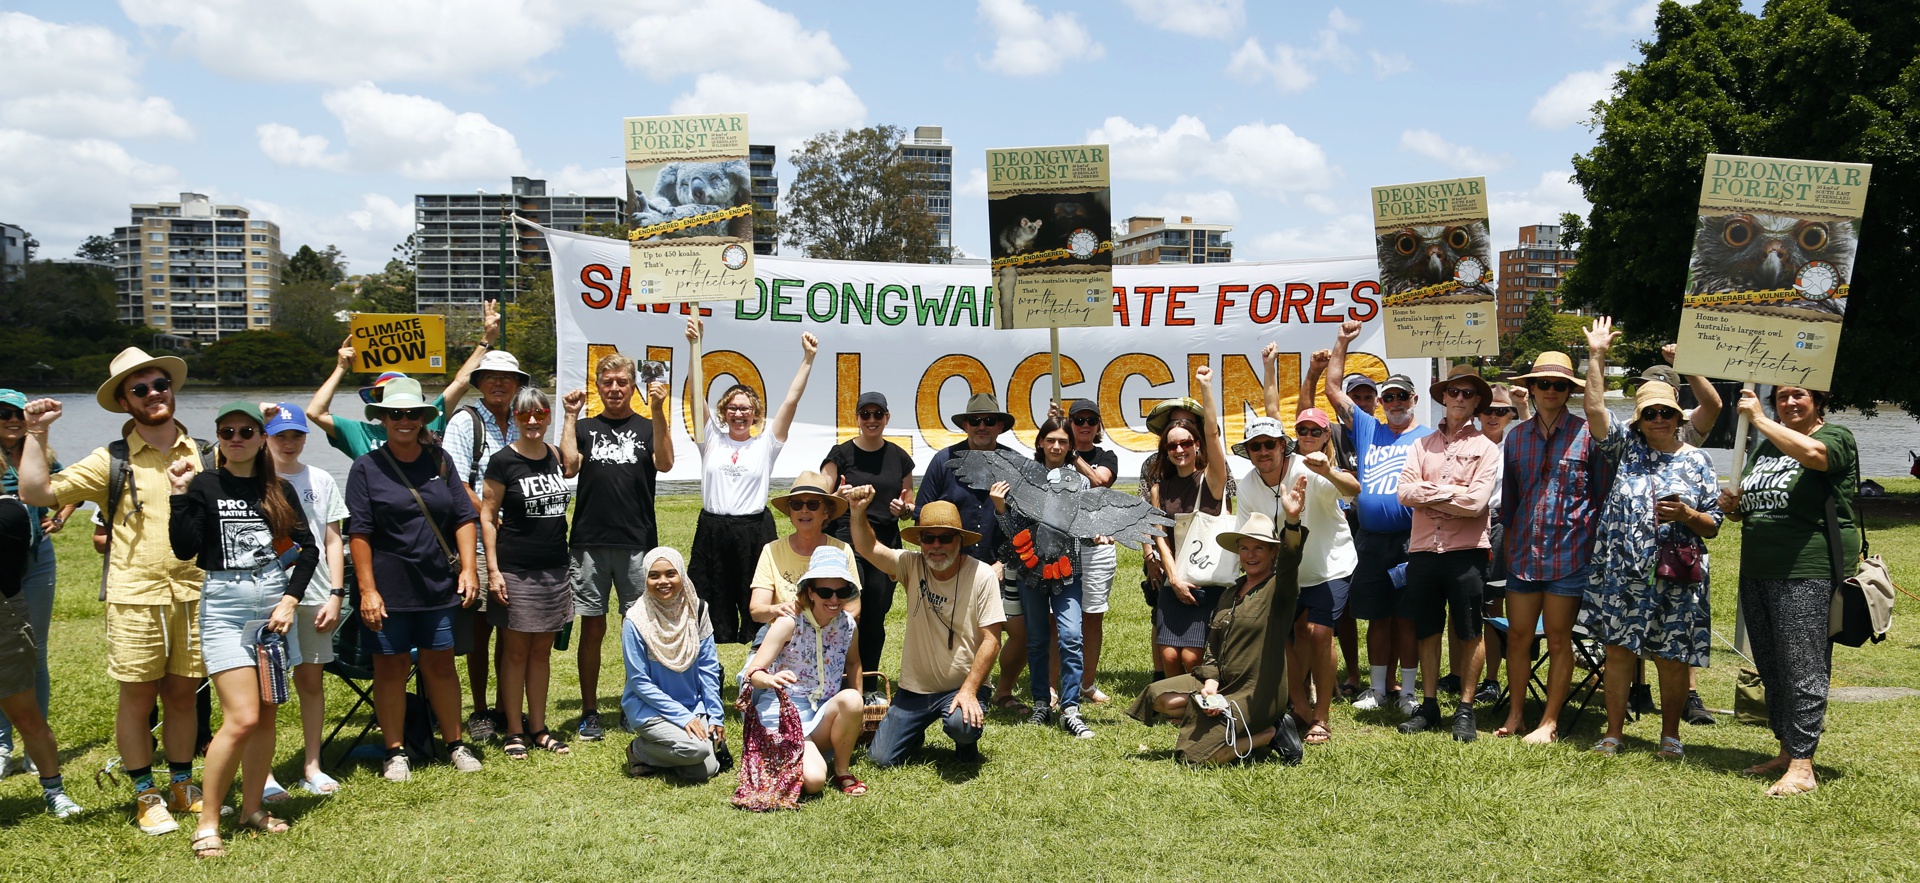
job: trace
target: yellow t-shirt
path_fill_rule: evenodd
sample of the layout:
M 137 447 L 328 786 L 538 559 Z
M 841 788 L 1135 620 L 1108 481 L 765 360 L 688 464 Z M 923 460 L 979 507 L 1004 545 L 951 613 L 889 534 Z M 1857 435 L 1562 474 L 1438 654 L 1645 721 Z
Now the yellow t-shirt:
M 898 682 L 901 688 L 914 693 L 937 694 L 959 689 L 966 680 L 980 643 L 980 627 L 1005 622 L 1005 616 L 992 568 L 964 554 L 960 570 L 952 580 L 937 580 L 927 574 L 922 554 L 916 551 L 901 551 L 896 569 L 907 600 L 907 627 L 902 646 L 902 667 Z
M 169 533 L 171 482 L 166 471 L 175 460 L 188 459 L 196 473 L 200 470 L 200 454 L 182 425 L 172 447 L 163 451 L 148 444 L 133 428 L 130 420 L 123 430 L 128 443 L 131 479 L 118 504 L 113 523 L 106 602 L 122 604 L 164 604 L 198 600 L 205 577 L 193 561 L 181 561 L 173 555 Z M 61 506 L 91 501 L 104 509 L 109 485 L 110 455 L 104 446 L 51 477 L 51 489 Z M 136 513 L 133 503 L 135 493 L 140 504 Z
M 798 583 L 810 566 L 810 555 L 800 555 L 792 550 L 787 537 L 779 537 L 762 548 L 750 585 L 752 590 L 771 590 L 776 604 L 795 600 L 798 595 Z M 846 543 L 831 537 L 824 537 L 822 546 L 840 550 L 845 554 L 848 572 L 858 573 L 853 552 Z

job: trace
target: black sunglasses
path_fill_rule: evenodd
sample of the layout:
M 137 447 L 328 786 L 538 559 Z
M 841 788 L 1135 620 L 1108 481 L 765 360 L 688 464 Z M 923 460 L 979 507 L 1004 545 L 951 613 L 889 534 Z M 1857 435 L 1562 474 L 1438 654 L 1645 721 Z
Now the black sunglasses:
M 16 420 L 24 418 L 25 413 L 22 409 L 10 407 L 4 407 L 0 409 L 0 420 Z
M 1296 426 L 1296 434 L 1303 436 L 1320 437 L 1327 435 L 1327 429 L 1315 426 Z
M 255 437 L 258 431 L 253 425 L 242 425 L 240 426 L 226 426 L 218 428 L 218 434 L 221 439 L 231 441 L 237 437 L 242 440 L 249 440 Z
M 150 393 L 155 394 L 168 392 L 172 387 L 170 378 L 162 377 L 154 380 L 150 383 L 136 383 L 127 390 L 135 398 L 147 398 Z
M 1378 399 L 1383 402 L 1410 401 L 1412 398 L 1412 393 L 1404 391 L 1389 391 L 1378 394 Z
M 1281 441 L 1271 438 L 1260 440 L 1251 440 L 1244 442 L 1244 448 L 1250 452 L 1262 452 L 1274 449 L 1281 446 Z
M 878 420 L 884 418 L 887 412 L 880 410 L 864 410 L 857 413 L 857 418 L 861 420 Z
M 971 428 L 976 428 L 986 425 L 992 425 L 997 426 L 1001 423 L 1000 418 L 993 416 L 977 416 L 967 418 L 963 421 L 965 425 Z
M 1573 382 L 1565 380 L 1533 380 L 1528 383 L 1531 388 L 1541 391 L 1568 392 L 1573 389 Z
M 1470 387 L 1449 387 L 1445 389 L 1445 394 L 1450 397 L 1459 398 L 1478 397 L 1478 392 L 1476 388 Z
M 1640 415 L 1642 419 L 1672 420 L 1680 417 L 1680 412 L 1671 408 L 1663 407 L 1653 407 L 1642 410 Z
M 822 509 L 827 505 L 826 501 L 818 498 L 804 498 L 802 499 L 794 499 L 788 501 L 789 510 L 796 509 L 811 511 Z
M 959 534 L 954 532 L 922 532 L 919 536 L 919 544 L 923 546 L 929 544 L 944 544 L 957 542 Z
M 853 586 L 849 585 L 836 588 L 832 588 L 815 584 L 810 586 L 810 590 L 821 599 L 831 598 L 850 599 L 855 596 L 857 591 Z
M 428 412 L 426 408 L 409 408 L 407 409 L 389 409 L 384 412 L 389 419 L 407 421 L 419 421 L 424 420 Z
M 1100 419 L 1097 417 L 1088 417 L 1076 416 L 1070 419 L 1072 423 L 1077 426 L 1096 426 L 1100 424 Z
M 1480 413 L 1485 416 L 1502 417 L 1513 417 L 1516 413 L 1515 409 L 1508 407 L 1494 407 L 1481 410 Z

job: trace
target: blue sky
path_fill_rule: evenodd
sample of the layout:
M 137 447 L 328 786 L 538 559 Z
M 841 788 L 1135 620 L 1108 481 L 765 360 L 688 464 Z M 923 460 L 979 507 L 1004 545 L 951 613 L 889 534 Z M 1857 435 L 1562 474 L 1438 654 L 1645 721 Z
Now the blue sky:
M 1261 260 L 1369 253 L 1368 187 L 1481 173 L 1488 178 L 1497 244 L 1511 248 L 1517 227 L 1586 208 L 1569 178 L 1572 156 L 1591 147 L 1586 110 L 1651 32 L 1654 4 L 1640 0 L 1289 3 L 1230 0 L 983 0 L 953 3 L 618 0 L 132 0 L 122 3 L 0 3 L 0 55 L 10 73 L 0 100 L 0 220 L 24 226 L 43 243 L 42 256 L 67 256 L 83 237 L 127 222 L 127 205 L 202 191 L 282 224 L 284 246 L 339 244 L 356 272 L 378 268 L 412 228 L 411 195 L 503 190 L 516 173 L 548 178 L 552 192 L 618 193 L 617 127 L 622 116 L 747 111 L 755 140 L 790 150 L 818 131 L 871 124 L 942 125 L 956 149 L 955 244 L 975 256 L 986 253 L 985 149 L 1102 141 L 1113 144 L 1115 215 L 1166 214 L 1235 225 L 1236 259 Z

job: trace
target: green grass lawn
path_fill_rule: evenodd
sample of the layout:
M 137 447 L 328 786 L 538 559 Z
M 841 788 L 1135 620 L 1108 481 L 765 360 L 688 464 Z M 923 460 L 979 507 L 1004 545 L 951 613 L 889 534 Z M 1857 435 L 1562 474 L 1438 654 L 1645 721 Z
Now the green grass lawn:
M 1587 754 L 1603 720 L 1597 705 L 1561 745 L 1540 749 L 1490 737 L 1495 716 L 1482 712 L 1483 739 L 1461 746 L 1442 734 L 1398 736 L 1390 711 L 1361 716 L 1336 703 L 1330 744 L 1309 747 L 1305 765 L 1190 771 L 1170 759 L 1174 729 L 1141 727 L 1113 708 L 1091 708 L 1092 741 L 993 717 L 982 745 L 989 761 L 975 770 L 948 763 L 950 744 L 934 730 L 926 763 L 883 771 L 855 762 L 872 793 L 856 799 L 831 792 L 797 812 L 755 816 L 731 808 L 732 775 L 695 788 L 622 777 L 625 736 L 514 764 L 490 747 L 484 773 L 460 776 L 442 764 L 417 770 L 411 784 L 387 785 L 369 765 L 341 775 L 345 789 L 330 800 L 299 795 L 276 810 L 294 823 L 285 836 L 231 836 L 228 859 L 197 864 L 188 851 L 188 831 L 150 839 L 130 825 L 125 780 L 98 791 L 92 775 L 111 759 L 115 686 L 106 676 L 95 558 L 81 532 L 60 535 L 61 585 L 52 631 L 53 713 L 70 791 L 90 812 L 64 824 L 45 815 L 32 777 L 0 781 L 0 840 L 6 879 L 502 880 L 859 878 L 864 880 L 1041 879 L 1486 879 L 1732 880 L 1920 878 L 1920 699 L 1833 704 L 1817 763 L 1824 787 L 1811 796 L 1774 801 L 1738 770 L 1777 751 L 1765 729 L 1729 723 L 1684 729 L 1689 756 L 1677 765 L 1653 759 L 1658 720 L 1629 724 L 1626 750 L 1611 760 Z M 1139 558 L 1124 556 L 1108 624 L 1102 685 L 1123 706 L 1149 679 L 1147 611 L 1133 586 Z M 1861 649 L 1835 648 L 1834 686 L 1920 686 L 1920 635 L 1897 619 L 1891 640 Z M 1920 587 L 1920 521 L 1889 522 L 1873 520 L 1871 537 L 1903 585 Z M 1731 637 L 1738 531 L 1713 542 L 1716 627 Z M 1719 645 L 1699 684 L 1711 707 L 1730 707 L 1736 656 Z M 571 726 L 579 707 L 572 653 L 555 657 L 554 720 Z M 698 498 L 662 499 L 663 539 L 688 548 Z M 298 708 L 281 713 L 280 780 L 297 780 Z M 613 707 L 622 676 L 617 642 L 610 640 L 601 681 L 602 708 Z M 329 699 L 342 711 L 349 693 L 329 677 Z M 722 650 L 729 671 L 740 670 L 744 648 Z M 897 644 L 884 667 L 897 671 Z M 738 751 L 737 720 L 727 730 Z

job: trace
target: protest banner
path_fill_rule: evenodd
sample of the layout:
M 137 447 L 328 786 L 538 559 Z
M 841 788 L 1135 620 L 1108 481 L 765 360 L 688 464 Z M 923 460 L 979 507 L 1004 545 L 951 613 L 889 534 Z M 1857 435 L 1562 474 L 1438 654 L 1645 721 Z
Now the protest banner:
M 761 256 L 752 297 L 729 304 L 641 304 L 630 290 L 626 247 L 615 240 L 541 228 L 554 260 L 559 392 L 587 388 L 592 357 L 617 350 L 633 358 L 675 362 L 671 428 L 680 451 L 669 479 L 696 480 L 701 467 L 691 441 L 689 394 L 708 396 L 736 381 L 754 387 L 773 410 L 801 360 L 800 333 L 810 330 L 821 340 L 816 369 L 774 474 L 785 478 L 815 467 L 826 448 L 855 434 L 857 398 L 865 390 L 880 391 L 893 405 L 888 435 L 924 464 L 935 451 L 965 438 L 946 420 L 975 392 L 994 392 L 1017 422 L 1006 443 L 1030 449 L 1038 423 L 1046 418 L 1046 398 L 1034 390 L 1049 378 L 1048 354 L 1022 336 L 995 332 L 990 267 L 822 261 Z M 1349 360 L 1349 369 L 1383 380 L 1389 373 L 1407 373 L 1424 389 L 1431 365 L 1425 359 L 1382 360 L 1378 289 L 1370 259 L 1116 268 L 1111 327 L 1062 329 L 1062 379 L 1068 398 L 1092 398 L 1102 411 L 1107 445 L 1120 455 L 1124 476 L 1133 476 L 1156 440 L 1144 429 L 1144 414 L 1161 400 L 1195 394 L 1191 373 L 1200 365 L 1213 365 L 1224 405 L 1227 440 L 1237 442 L 1262 400 L 1260 350 L 1270 340 L 1280 344 L 1278 387 L 1286 426 L 1301 403 L 1300 383 L 1311 351 L 1332 346 L 1340 321 L 1351 318 L 1368 323 Z M 684 322 L 697 309 L 707 324 L 702 381 L 692 384 Z
M 1829 390 L 1849 289 L 1871 169 L 1871 165 L 1711 154 L 1706 159 L 1675 360 L 1679 372 L 1729 380 Z
M 1393 358 L 1451 358 L 1498 354 L 1496 297 L 1493 285 L 1494 258 L 1489 234 L 1485 178 L 1472 177 L 1372 188 L 1379 284 L 1386 327 L 1386 353 Z
M 391 314 L 355 313 L 350 316 L 349 331 L 354 353 L 354 373 L 377 374 L 389 371 L 439 374 L 445 372 L 445 317 L 438 314 Z
M 627 118 L 623 122 L 623 147 L 628 185 L 628 204 L 636 229 L 630 232 L 631 291 L 643 303 L 734 300 L 751 294 L 753 286 L 753 206 L 751 198 L 747 117 L 743 114 L 702 115 Z
M 1003 329 L 1097 327 L 1112 324 L 1112 235 L 1109 156 L 1106 144 L 987 150 L 991 268 L 998 297 L 996 327 Z

